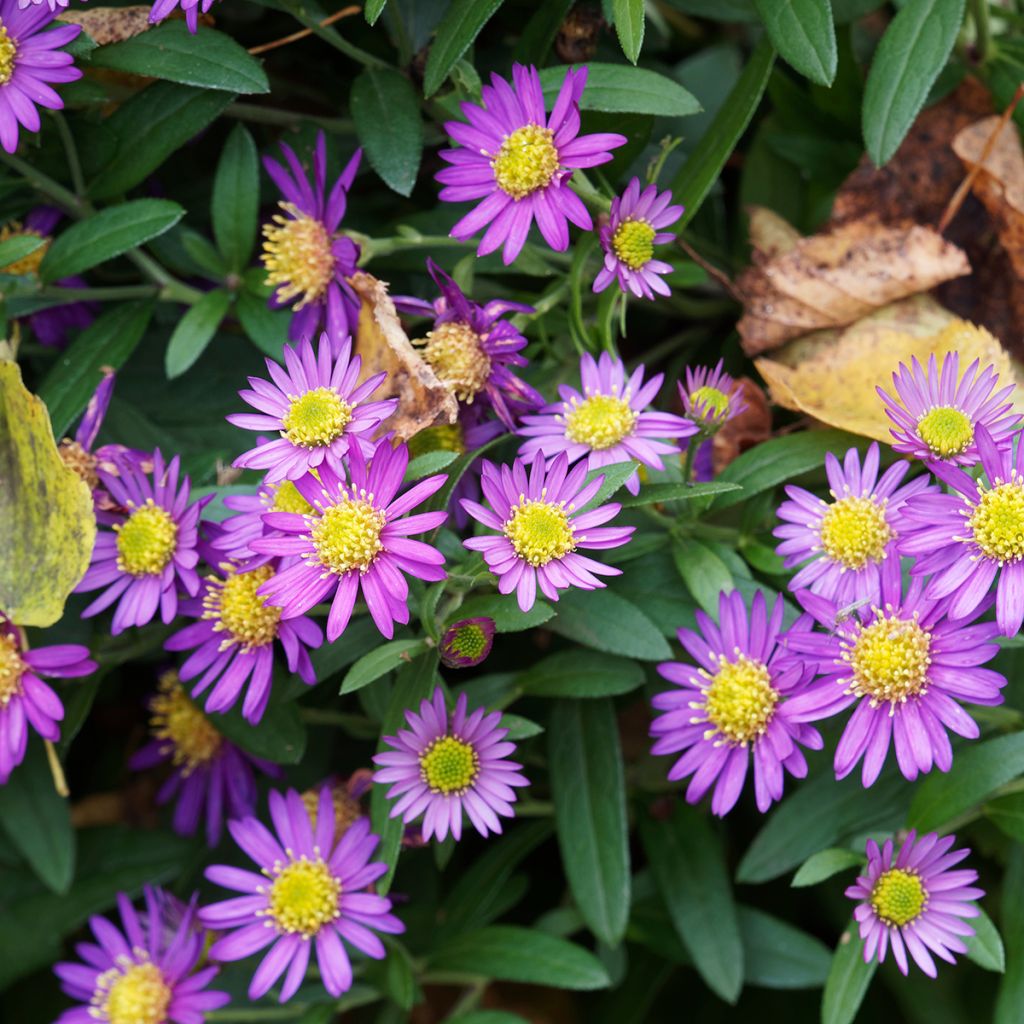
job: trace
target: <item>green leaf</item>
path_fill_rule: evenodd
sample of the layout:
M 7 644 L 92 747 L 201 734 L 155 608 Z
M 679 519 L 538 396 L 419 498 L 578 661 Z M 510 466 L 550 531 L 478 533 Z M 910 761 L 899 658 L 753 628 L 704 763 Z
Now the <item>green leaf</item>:
M 346 630 L 335 642 L 323 645 L 310 654 L 317 680 L 322 683 L 379 645 L 381 641 L 381 635 L 370 617 L 366 616 L 353 619 Z
M 614 0 L 613 4 L 614 24 L 619 41 L 623 51 L 632 64 L 636 64 L 643 44 L 645 25 L 645 0 Z
M 445 1024 L 530 1024 L 525 1018 L 511 1012 L 496 1010 L 476 1010 L 454 1016 L 445 1018 Z
M 979 916 L 971 919 L 970 924 L 975 930 L 975 935 L 965 937 L 964 941 L 968 948 L 965 956 L 984 969 L 997 973 L 1003 973 L 1007 964 L 1002 939 L 996 927 L 985 911 L 979 908 Z
M 524 613 L 519 609 L 517 597 L 513 594 L 470 597 L 449 617 L 448 624 L 461 619 L 485 616 L 494 619 L 496 632 L 500 633 L 519 632 L 544 624 L 555 616 L 555 609 L 549 604 L 538 599 L 528 613 Z
M 819 940 L 785 922 L 754 908 L 739 906 L 738 917 L 744 952 L 744 983 L 774 989 L 793 989 L 820 988 L 825 982 L 830 969 L 831 954 L 828 948 Z
M 672 117 L 684 117 L 699 113 L 702 108 L 697 98 L 673 79 L 653 71 L 624 65 L 591 62 L 586 65 L 588 72 L 587 84 L 580 102 L 581 109 L 616 113 L 633 113 Z M 566 69 L 561 65 L 540 70 L 540 78 L 546 103 L 552 106 L 565 78 Z
M 592 990 L 608 987 L 609 979 L 605 968 L 595 956 L 581 947 L 565 940 L 539 931 L 517 926 L 490 926 L 477 931 L 463 934 L 445 944 L 430 957 L 427 965 L 431 971 L 474 975 L 499 980 L 541 985 L 572 990 Z
M 251 268 L 243 274 L 244 287 L 237 294 L 235 312 L 247 336 L 260 351 L 276 360 L 281 360 L 283 345 L 287 342 L 291 313 L 289 309 L 270 309 L 267 299 L 273 290 L 265 286 L 265 272 L 260 268 Z
M 206 349 L 231 306 L 231 295 L 225 291 L 216 289 L 206 293 L 182 316 L 170 338 L 165 356 L 165 370 L 168 377 L 172 379 L 182 374 L 191 367 Z
M 864 858 L 860 855 L 849 850 L 840 848 L 828 848 L 812 855 L 800 866 L 791 883 L 791 887 L 806 887 L 814 885 L 831 877 L 838 873 L 862 865 Z
M 559 652 L 542 659 L 517 677 L 516 685 L 521 692 L 535 696 L 546 697 L 596 698 L 616 695 L 632 691 L 644 683 L 644 672 L 636 662 L 612 655 L 604 655 L 583 649 Z
M 239 122 L 232 130 L 223 148 L 214 179 L 210 210 L 214 237 L 218 248 L 229 269 L 237 273 L 243 270 L 249 262 L 257 235 L 260 192 L 259 183 L 259 163 L 255 144 L 247 128 Z
M 677 569 L 693 597 L 701 606 L 705 612 L 717 620 L 720 595 L 735 588 L 733 577 L 725 562 L 711 548 L 692 538 L 679 537 L 673 546 L 673 555 Z
M 824 989 L 820 1024 L 853 1024 L 861 1004 L 877 968 L 877 961 L 865 963 L 863 957 L 863 944 L 856 931 L 856 926 L 851 924 L 841 936 L 834 954 Z
M 672 181 L 674 200 L 685 205 L 685 211 L 677 226 L 681 230 L 697 213 L 750 122 L 759 104 L 775 61 L 775 52 L 768 39 L 761 39 L 755 48 L 744 70 L 708 128 Z
M 868 153 L 877 167 L 885 164 L 897 150 L 927 99 L 930 90 L 949 56 L 963 20 L 965 0 L 909 0 L 889 24 L 876 50 L 866 82 L 862 110 L 863 132 Z
M 637 469 L 637 463 L 628 461 L 590 470 L 587 474 L 584 483 L 588 484 L 598 477 L 602 477 L 603 481 L 595 495 L 579 512 L 588 511 L 605 504 L 620 490 Z
M 206 715 L 212 725 L 238 746 L 252 754 L 279 764 L 299 764 L 306 750 L 307 736 L 306 727 L 301 718 L 298 704 L 293 701 L 277 700 L 272 695 L 270 703 L 259 723 L 254 726 L 242 717 L 240 703 L 226 713 L 214 713 Z M 202 708 L 202 699 L 196 705 Z
M 409 463 L 404 478 L 404 483 L 410 483 L 442 471 L 459 457 L 457 453 L 445 450 L 435 450 L 426 452 L 413 458 Z
M 545 731 L 543 727 L 534 721 L 518 715 L 507 713 L 503 713 L 500 726 L 508 730 L 508 739 L 518 741 L 536 736 Z
M 756 6 L 773 45 L 781 57 L 801 74 L 817 84 L 829 87 L 835 78 L 838 60 L 837 47 L 830 0 L 755 0 Z
M 715 480 L 711 482 L 689 484 L 682 481 L 643 485 L 636 496 L 630 495 L 623 496 L 620 501 L 623 508 L 641 507 L 652 504 L 661 504 L 673 501 L 691 501 L 742 489 L 738 484 Z
M 640 822 L 640 835 L 660 894 L 667 907 L 677 934 L 707 985 L 726 1002 L 735 1003 L 741 990 L 744 971 L 744 955 L 736 909 L 725 865 L 724 851 L 704 816 L 689 806 L 679 803 L 671 819 L 659 820 L 646 816 Z
M 76 835 L 71 822 L 69 801 L 57 793 L 42 741 L 34 739 L 29 743 L 25 758 L 5 785 L 0 786 L 0 827 L 31 869 L 50 890 L 56 893 L 66 893 L 74 875 Z
M 387 4 L 387 0 L 367 0 L 364 6 L 364 15 L 367 21 L 371 26 L 374 25 Z
M 370 67 L 364 69 L 353 82 L 350 100 L 350 108 L 357 134 L 372 167 L 387 185 L 402 196 L 409 196 L 415 184 L 423 149 L 423 127 L 418 99 L 412 85 L 404 75 L 389 67 Z
M 1008 782 L 1024 773 L 1024 733 L 1014 733 L 971 745 L 958 752 L 954 765 L 948 773 L 928 775 L 918 787 L 910 808 L 908 825 L 922 832 L 933 831 L 980 803 L 990 794 Z
M 23 234 L 16 234 L 0 242 L 0 273 L 10 273 L 7 269 L 10 265 L 19 261 L 30 255 L 41 247 L 44 243 L 45 239 L 39 236 Z
M 437 30 L 435 39 L 431 47 L 424 74 L 424 96 L 429 97 L 437 91 L 482 29 L 502 4 L 503 0 L 452 0 Z
M 546 58 L 562 24 L 573 5 L 573 0 L 548 0 L 548 2 L 537 6 L 523 30 L 515 46 L 512 60 L 528 65 L 540 66 L 546 62 Z
M 624 772 L 615 712 L 610 700 L 557 702 L 551 716 L 549 731 L 549 766 L 557 832 L 564 867 L 576 906 L 593 934 L 610 946 L 617 946 L 625 932 L 630 906 L 630 862 Z
M 118 369 L 125 363 L 140 341 L 152 316 L 154 305 L 148 302 L 118 304 L 101 314 L 57 359 L 39 389 L 39 396 L 48 407 L 55 436 L 62 437 L 68 432 L 73 421 L 86 407 L 101 379 L 103 366 Z
M 1024 843 L 1024 793 L 1014 793 L 1002 797 L 998 797 L 987 803 L 984 809 L 985 815 L 1007 835 L 1018 842 Z
M 192 34 L 182 20 L 170 20 L 133 37 L 101 47 L 91 54 L 91 64 L 95 67 L 103 67 L 201 88 L 248 94 L 269 92 L 269 83 L 260 63 L 230 36 L 208 27 L 197 33 Z
M 74 275 L 109 260 L 166 232 L 184 216 L 185 210 L 178 204 L 164 199 L 138 199 L 105 209 L 70 226 L 54 240 L 42 262 L 39 272 L 42 280 L 48 282 Z
M 548 626 L 551 630 L 592 649 L 644 660 L 666 660 L 672 657 L 671 649 L 658 629 L 638 606 L 608 590 L 583 591 L 569 590 L 558 602 L 556 619 Z
M 371 683 L 404 663 L 408 663 L 424 649 L 423 639 L 400 639 L 385 643 L 365 655 L 355 662 L 346 674 L 339 692 L 343 694 L 354 692 Z
M 1019 1024 L 1021 1007 L 1024 1003 L 1024 914 L 1019 910 L 1024 904 L 1024 847 L 1015 844 L 1009 852 L 1006 871 L 1004 875 L 1000 908 L 1000 915 L 1006 947 L 1006 971 L 1000 985 L 992 1024 Z

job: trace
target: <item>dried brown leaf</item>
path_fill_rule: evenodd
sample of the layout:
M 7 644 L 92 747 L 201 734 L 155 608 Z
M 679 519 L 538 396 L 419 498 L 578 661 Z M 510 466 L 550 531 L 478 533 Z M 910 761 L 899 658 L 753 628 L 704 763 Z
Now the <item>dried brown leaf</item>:
M 70 23 L 81 25 L 83 29 L 98 46 L 102 46 L 132 38 L 149 30 L 154 26 L 149 20 L 150 6 L 107 7 L 77 10 L 67 10 L 58 15 L 58 20 Z
M 737 415 L 731 417 L 714 436 L 712 443 L 712 464 L 716 475 L 745 451 L 766 440 L 771 436 L 772 417 L 764 391 L 753 379 L 743 377 L 736 380 L 741 396 L 747 407 Z

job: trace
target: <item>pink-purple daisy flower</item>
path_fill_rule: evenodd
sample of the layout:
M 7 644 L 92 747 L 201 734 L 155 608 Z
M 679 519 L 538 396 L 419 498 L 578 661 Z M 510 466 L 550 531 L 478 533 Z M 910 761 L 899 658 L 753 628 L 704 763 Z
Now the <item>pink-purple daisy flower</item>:
M 57 645 L 28 649 L 20 629 L 0 615 L 0 785 L 5 784 L 13 771 L 24 760 L 30 727 L 46 740 L 55 741 L 60 737 L 59 722 L 65 717 L 61 699 L 41 677 L 70 678 L 86 676 L 95 671 L 98 665 L 90 659 L 88 649 L 80 645 Z
M 614 502 L 583 512 L 584 507 L 595 497 L 605 479 L 599 475 L 586 484 L 587 464 L 580 462 L 570 472 L 565 452 L 556 456 L 547 470 L 541 457 L 534 460 L 528 474 L 523 461 L 517 458 L 511 466 L 483 462 L 481 484 L 489 508 L 465 498 L 461 504 L 471 517 L 499 534 L 474 537 L 463 542 L 468 549 L 480 551 L 488 567 L 498 576 L 498 589 L 504 595 L 516 591 L 520 609 L 525 612 L 533 608 L 538 587 L 547 599 L 558 601 L 558 591 L 571 587 L 592 590 L 606 586 L 597 576 L 619 575 L 622 571 L 581 554 L 580 549 L 611 549 L 627 543 L 635 528 L 602 526 L 616 516 L 622 507 Z
M 925 975 L 934 978 L 937 973 L 933 954 L 950 963 L 955 963 L 955 955 L 968 952 L 963 938 L 974 935 L 974 928 L 962 919 L 980 916 L 980 911 L 974 901 L 984 896 L 984 891 L 974 886 L 979 875 L 972 869 L 952 870 L 970 854 L 969 849 L 951 850 L 957 837 L 929 833 L 919 838 L 911 830 L 895 857 L 893 840 L 888 838 L 881 849 L 873 838 L 867 841 L 867 864 L 865 872 L 844 894 L 858 904 L 854 913 L 864 945 L 863 960 L 883 962 L 890 947 L 901 974 L 907 975 L 909 967 L 907 951 Z
M 118 476 L 99 469 L 99 480 L 117 505 L 126 510 L 126 515 L 113 515 L 113 529 L 98 531 L 91 564 L 75 592 L 105 591 L 82 612 L 83 617 L 92 617 L 118 601 L 110 629 L 115 636 L 128 627 L 148 624 L 159 611 L 163 622 L 170 623 L 178 611 L 179 588 L 192 597 L 198 592 L 200 581 L 196 571 L 199 516 L 209 497 L 190 503 L 190 484 L 187 477 L 179 478 L 179 459 L 176 455 L 166 467 L 159 449 L 154 453 L 152 477 L 129 459 L 120 460 Z
M 790 591 L 805 589 L 835 601 L 840 607 L 857 602 L 878 602 L 881 576 L 887 561 L 898 562 L 897 542 L 904 528 L 903 512 L 910 497 L 933 489 L 926 475 L 900 486 L 911 464 L 900 460 L 879 476 L 879 444 L 872 443 L 862 463 L 855 447 L 848 450 L 842 465 L 833 453 L 826 454 L 825 467 L 832 499 L 831 503 L 804 489 L 791 484 L 784 488 L 789 499 L 781 504 L 777 513 L 784 523 L 772 532 L 781 542 L 776 549 L 787 569 L 803 564 L 790 581 Z
M 698 803 L 713 785 L 712 813 L 726 815 L 740 797 L 752 759 L 756 805 L 762 813 L 782 797 L 785 772 L 802 779 L 808 771 L 802 748 L 821 749 L 823 742 L 817 730 L 791 714 L 794 699 L 807 690 L 809 672 L 786 652 L 791 632 L 783 633 L 784 603 L 780 594 L 770 612 L 762 592 L 755 593 L 749 610 L 741 593 L 734 591 L 720 595 L 718 625 L 700 610 L 696 614 L 699 632 L 680 628 L 678 638 L 695 664 L 671 662 L 659 664 L 657 672 L 675 686 L 652 697 L 652 705 L 659 713 L 650 726 L 653 755 L 682 753 L 667 773 L 670 782 L 692 776 L 686 792 L 687 802 Z
M 804 590 L 795 597 L 826 632 L 793 632 L 788 644 L 798 660 L 819 677 L 813 688 L 792 702 L 791 713 L 796 721 L 815 721 L 855 706 L 835 751 L 834 766 L 838 779 L 847 776 L 862 759 L 862 782 L 866 788 L 876 781 L 893 745 L 900 772 L 911 781 L 935 768 L 948 772 L 954 758 L 947 730 L 969 739 L 978 738 L 979 728 L 960 702 L 991 706 L 1002 703 L 1003 675 L 982 666 L 998 653 L 996 623 L 950 617 L 947 602 L 927 598 L 922 580 L 913 580 L 904 594 L 898 559 L 886 561 L 878 600 L 848 612 L 829 600 Z
M 1016 453 L 1010 447 L 1000 448 L 981 424 L 976 429 L 976 440 L 985 479 L 975 479 L 958 467 L 932 461 L 930 468 L 954 493 L 919 494 L 907 503 L 904 512 L 905 528 L 898 542 L 900 553 L 914 558 L 913 574 L 932 576 L 927 591 L 928 597 L 948 599 L 950 615 L 961 619 L 970 616 L 984 603 L 992 584 L 996 582 L 996 616 L 1002 635 L 1015 636 L 1024 622 L 1024 444 L 1021 433 L 1015 434 Z
M 604 263 L 593 284 L 593 292 L 602 292 L 615 280 L 622 292 L 630 292 L 638 297 L 653 299 L 655 294 L 670 295 L 670 287 L 660 276 L 671 272 L 671 265 L 654 257 L 654 246 L 671 242 L 676 236 L 663 230 L 683 216 L 683 205 L 671 205 L 672 195 L 668 190 L 660 193 L 653 183 L 641 192 L 640 179 L 634 176 L 623 193 L 612 200 L 609 218 L 600 228 L 599 236 L 604 255 Z
M 180 9 L 183 13 L 186 24 L 190 32 L 194 34 L 197 30 L 199 13 L 207 14 L 213 5 L 214 0 L 155 0 L 151 8 L 149 19 L 150 23 L 157 23 L 164 20 L 172 15 L 176 9 Z
M 445 578 L 444 557 L 435 547 L 410 538 L 442 525 L 447 512 L 437 511 L 406 515 L 436 492 L 448 478 L 444 475 L 429 476 L 399 495 L 409 458 L 405 444 L 393 448 L 387 438 L 380 441 L 368 463 L 357 445 L 350 450 L 348 482 L 325 462 L 317 472 L 295 481 L 296 487 L 314 511 L 307 515 L 275 511 L 266 515 L 267 524 L 282 534 L 252 541 L 255 551 L 296 560 L 260 586 L 259 594 L 281 608 L 282 621 L 294 619 L 330 596 L 331 606 L 327 622 L 327 641 L 332 642 L 345 631 L 360 590 L 373 620 L 384 637 L 392 638 L 395 624 L 409 622 L 407 575 L 432 582 Z
M 878 386 L 877 391 L 894 426 L 892 430 L 894 450 L 929 462 L 940 461 L 959 466 L 975 465 L 979 457 L 975 436 L 976 426 L 983 426 L 999 447 L 1006 446 L 1019 420 L 1009 399 L 1014 389 L 1013 383 L 995 392 L 999 379 L 992 365 L 979 372 L 979 360 L 974 360 L 961 376 L 959 352 L 945 354 L 940 368 L 933 353 L 930 357 L 926 371 L 914 356 L 909 367 L 901 363 L 892 377 L 895 398 Z
M 284 367 L 267 358 L 266 364 L 273 382 L 250 376 L 250 388 L 239 395 L 259 412 L 228 415 L 228 421 L 246 430 L 274 431 L 280 436 L 261 443 L 235 460 L 236 467 L 266 471 L 267 484 L 287 479 L 293 480 L 327 463 L 337 472 L 343 472 L 345 458 L 353 445 L 360 445 L 367 456 L 374 448 L 371 436 L 398 405 L 397 399 L 367 401 L 387 376 L 383 371 L 358 384 L 362 366 L 360 357 L 351 355 L 351 338 L 346 338 L 335 348 L 326 334 L 322 334 L 316 352 L 308 339 L 284 348 Z
M 456 621 L 447 627 L 438 646 L 439 655 L 442 663 L 451 668 L 470 668 L 481 664 L 489 655 L 492 648 L 495 632 L 495 621 L 488 617 L 473 617 Z
M 441 158 L 453 166 L 440 170 L 436 179 L 445 186 L 440 193 L 441 200 L 455 202 L 483 200 L 450 230 L 453 237 L 466 240 L 486 227 L 477 251 L 482 256 L 503 245 L 503 262 L 510 265 L 521 251 L 534 220 L 548 245 L 561 252 L 569 245 L 569 221 L 586 231 L 594 226 L 589 212 L 568 184 L 574 169 L 598 166 L 613 159 L 610 151 L 627 143 L 621 134 L 603 133 L 580 136 L 579 103 L 587 81 L 586 67 L 568 70 L 551 113 L 548 117 L 537 68 L 514 64 L 512 84 L 494 73 L 482 90 L 483 106 L 465 102 L 460 106 L 469 123 L 447 122 L 444 129 L 460 148 L 441 151 Z
M 714 434 L 729 420 L 743 412 L 748 407 L 740 385 L 724 369 L 724 362 L 720 359 L 714 367 L 701 366 L 694 368 L 687 366 L 685 373 L 685 386 L 682 381 L 678 385 L 679 396 L 686 416 L 696 424 L 704 435 Z
M 515 744 L 506 740 L 508 730 L 500 727 L 501 712 L 486 713 L 482 708 L 467 715 L 467 696 L 461 694 L 450 716 L 446 708 L 443 691 L 438 686 L 430 700 L 422 700 L 418 713 L 410 709 L 405 712 L 409 729 L 382 738 L 391 749 L 375 756 L 374 784 L 392 784 L 386 796 L 397 799 L 389 814 L 410 823 L 423 815 L 422 838 L 444 840 L 450 832 L 455 841 L 461 840 L 464 812 L 481 836 L 502 832 L 500 817 L 514 817 L 515 788 L 530 785 L 521 772 L 522 765 L 507 759 L 515 750 Z
M 264 996 L 284 973 L 279 999 L 288 1002 L 303 981 L 314 947 L 322 984 L 332 996 L 339 997 L 352 986 L 352 967 L 343 940 L 370 958 L 383 959 L 387 953 L 376 932 L 400 934 L 405 928 L 391 912 L 391 900 L 365 890 L 388 870 L 385 864 L 369 860 L 379 842 L 365 818 L 359 818 L 338 838 L 331 789 L 325 786 L 320 792 L 315 828 L 301 796 L 295 791 L 270 793 L 270 813 L 276 836 L 253 816 L 227 823 L 236 844 L 255 862 L 261 873 L 224 865 L 209 866 L 205 875 L 211 882 L 244 894 L 201 908 L 200 918 L 207 927 L 221 931 L 233 929 L 209 949 L 212 960 L 238 961 L 270 946 L 252 978 L 248 994 L 253 1001 Z
M 267 535 L 279 533 L 266 524 L 263 517 L 268 512 L 289 512 L 308 515 L 313 509 L 289 479 L 270 484 L 265 479 L 257 488 L 255 494 L 228 494 L 222 502 L 233 514 L 217 524 L 218 528 L 210 540 L 210 547 L 225 557 L 239 561 L 246 561 L 250 567 L 266 563 L 272 556 L 258 554 L 250 547 L 251 542 Z
M 680 450 L 674 439 L 690 437 L 697 433 L 697 427 L 685 418 L 647 408 L 659 393 L 664 377 L 659 373 L 644 384 L 644 368 L 641 364 L 628 377 L 623 361 L 604 352 L 597 361 L 587 352 L 580 359 L 581 391 L 568 385 L 559 385 L 560 400 L 546 406 L 536 414 L 524 416 L 519 434 L 527 439 L 520 448 L 520 457 L 529 463 L 539 453 L 549 460 L 563 452 L 571 464 L 585 458 L 588 470 L 635 460 L 655 471 L 663 470 L 662 456 L 677 454 Z M 631 494 L 639 492 L 639 472 L 634 472 L 625 483 Z
M 85 942 L 75 946 L 82 963 L 62 962 L 53 966 L 65 993 L 82 1004 L 63 1012 L 55 1024 L 165 1024 L 202 1024 L 208 1013 L 224 1006 L 231 1000 L 228 993 L 207 988 L 219 972 L 217 966 L 200 967 L 205 944 L 205 932 L 196 920 L 195 900 L 184 909 L 164 891 L 146 886 L 144 893 L 144 910 L 138 912 L 124 893 L 118 893 L 117 901 L 121 922 L 120 927 L 97 915 L 88 921 L 96 942 Z

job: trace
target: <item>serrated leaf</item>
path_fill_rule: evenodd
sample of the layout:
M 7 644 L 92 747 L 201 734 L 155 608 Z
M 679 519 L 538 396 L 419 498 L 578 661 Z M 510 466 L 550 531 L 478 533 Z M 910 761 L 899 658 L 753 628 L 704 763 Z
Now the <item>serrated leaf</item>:
M 877 961 L 865 963 L 863 957 L 863 943 L 857 934 L 855 925 L 850 925 L 841 937 L 834 953 L 823 995 L 821 1018 L 821 1024 L 853 1024 L 861 1004 L 877 968 Z
M 651 70 L 624 65 L 589 62 L 587 84 L 580 102 L 581 109 L 614 113 L 630 113 L 672 117 L 684 117 L 699 113 L 702 108 L 696 97 L 674 80 Z M 546 103 L 552 107 L 564 80 L 566 69 L 560 66 L 541 69 L 540 78 Z
M 350 100 L 350 108 L 357 134 L 372 167 L 387 185 L 402 196 L 409 196 L 415 184 L 423 149 L 423 128 L 419 102 L 412 85 L 407 78 L 392 68 L 369 67 L 364 69 L 353 82 Z
M 217 246 L 229 269 L 237 273 L 247 266 L 256 240 L 260 194 L 259 183 L 259 163 L 256 147 L 251 135 L 245 125 L 237 124 L 228 136 L 216 170 L 210 208 L 213 231 Z
M 643 44 L 645 25 L 645 0 L 614 0 L 613 5 L 614 24 L 619 41 L 623 51 L 632 64 L 636 64 Z
M 778 54 L 798 72 L 817 84 L 830 87 L 835 77 L 838 60 L 837 45 L 830 0 L 756 0 L 756 7 Z
M 666 660 L 672 657 L 672 652 L 660 631 L 638 606 L 609 590 L 582 591 L 571 590 L 561 597 L 557 605 L 557 615 L 548 627 L 553 631 L 592 649 L 644 660 Z
M 862 866 L 864 857 L 852 851 L 840 848 L 828 848 L 812 855 L 800 866 L 791 883 L 791 887 L 806 887 L 814 885 L 831 877 L 840 872 Z
M 165 369 L 169 379 L 179 376 L 189 369 L 204 352 L 230 308 L 231 296 L 228 292 L 217 289 L 207 293 L 186 311 L 178 323 L 169 341 L 165 356 Z
M 424 95 L 430 97 L 437 91 L 482 29 L 502 4 L 503 0 L 453 0 L 439 26 L 429 54 L 424 75 Z
M 339 692 L 344 694 L 353 692 L 373 682 L 402 664 L 410 661 L 424 649 L 424 642 L 420 639 L 400 639 L 385 643 L 358 659 L 346 674 Z
M 630 692 L 644 683 L 644 671 L 636 662 L 612 655 L 603 655 L 585 649 L 560 652 L 542 659 L 516 678 L 516 685 L 521 692 L 540 697 L 600 698 Z

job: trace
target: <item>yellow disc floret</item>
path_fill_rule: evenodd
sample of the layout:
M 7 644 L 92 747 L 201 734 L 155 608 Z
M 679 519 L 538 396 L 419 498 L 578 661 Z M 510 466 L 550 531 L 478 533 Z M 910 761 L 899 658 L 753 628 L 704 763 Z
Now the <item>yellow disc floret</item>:
M 288 216 L 277 214 L 263 228 L 264 241 L 261 259 L 267 271 L 267 283 L 278 288 L 277 297 L 279 301 L 286 302 L 296 297 L 301 300 L 293 307 L 298 310 L 320 298 L 324 294 L 334 275 L 335 263 L 331 239 L 325 226 L 319 221 L 301 212 L 294 204 L 283 202 L 279 204 Z
M 559 155 L 553 141 L 553 132 L 549 129 L 533 124 L 528 124 L 515 130 L 504 138 L 499 151 L 491 162 L 496 183 L 500 189 L 517 201 L 547 186 L 559 170 Z
M 753 741 L 766 730 L 780 699 L 778 691 L 772 686 L 770 674 L 765 664 L 739 653 L 733 661 L 721 657 L 719 670 L 711 677 L 705 671 L 700 672 L 710 680 L 705 692 L 704 709 L 712 728 L 706 734 L 707 739 L 719 732 L 731 744 L 745 745 Z
M 171 670 L 160 676 L 157 695 L 150 702 L 150 729 L 154 738 L 169 743 L 173 766 L 182 766 L 182 774 L 187 775 L 210 762 L 219 754 L 223 741 L 222 736 L 186 694 L 175 671 Z
M 238 645 L 245 651 L 271 643 L 276 638 L 282 609 L 267 604 L 267 598 L 257 593 L 258 589 L 274 575 L 274 569 L 268 564 L 250 571 L 238 572 L 228 565 L 224 580 L 211 576 L 204 600 L 203 618 L 215 620 L 213 630 L 227 634 L 221 641 L 220 649 L 224 650 L 233 645 Z
M 6 85 L 13 76 L 18 49 L 17 41 L 11 38 L 2 19 L 0 19 L 0 86 Z
M 0 709 L 5 708 L 14 696 L 18 695 L 21 691 L 21 680 L 27 666 L 21 656 L 20 647 L 16 636 L 5 633 L 0 633 Z
M 353 407 L 341 398 L 334 389 L 322 386 L 290 398 L 290 406 L 282 421 L 282 435 L 294 445 L 309 448 L 315 448 L 329 445 L 344 433 L 345 428 L 352 418 Z
M 586 445 L 595 450 L 602 450 L 613 447 L 631 434 L 639 416 L 630 406 L 627 399 L 616 395 L 594 394 L 578 404 L 573 402 L 573 407 L 564 417 L 566 438 L 575 443 Z
M 271 511 L 308 515 L 313 512 L 313 507 L 304 497 L 292 481 L 284 481 L 276 485 L 271 506 Z
M 729 403 L 729 396 L 718 388 L 703 386 L 690 393 L 689 399 L 692 408 L 705 418 L 712 419 L 719 419 L 728 411 Z
M 974 428 L 970 417 L 961 410 L 951 407 L 935 407 L 920 418 L 917 424 L 917 434 L 933 453 L 941 458 L 947 458 L 963 453 L 974 440 Z
M 261 913 L 270 918 L 281 932 L 300 935 L 307 939 L 317 934 L 323 926 L 336 919 L 340 913 L 339 902 L 342 889 L 341 883 L 321 858 L 312 860 L 302 857 L 283 866 L 275 865 L 273 881 L 269 889 L 267 909 Z
M 326 569 L 338 575 L 355 570 L 365 573 L 370 568 L 377 556 L 384 548 L 380 535 L 386 523 L 386 515 L 369 500 L 361 497 L 343 499 L 337 504 L 328 506 L 312 527 L 311 538 L 319 560 Z
M 0 243 L 15 237 L 29 237 L 39 239 L 43 242 L 34 250 L 22 258 L 0 268 L 0 273 L 19 276 L 37 276 L 40 265 L 50 245 L 50 240 L 36 230 L 25 228 L 17 221 L 12 222 L 0 228 Z M 0 85 L 3 81 L 3 71 L 4 31 L 0 21 Z
M 912 922 L 921 914 L 928 902 L 928 894 L 920 877 L 915 872 L 897 868 L 893 868 L 881 874 L 875 883 L 870 899 L 870 903 L 879 919 L 888 926 L 901 927 Z
M 115 524 L 114 529 L 117 533 L 118 569 L 134 576 L 159 575 L 173 558 L 177 542 L 178 526 L 169 512 L 154 503 L 152 499 L 147 499 L 146 503 L 132 511 L 124 524 Z
M 433 741 L 420 755 L 420 770 L 422 779 L 434 793 L 448 795 L 464 793 L 471 786 L 479 771 L 479 758 L 473 746 L 453 736 L 445 735 Z
M 886 615 L 877 612 L 876 620 L 859 631 L 852 641 L 843 643 L 843 659 L 850 664 L 853 675 L 851 690 L 859 696 L 868 696 L 873 706 L 887 702 L 894 705 L 927 690 L 931 635 L 919 625 L 916 613 L 911 619 L 903 619 L 894 614 Z
M 576 543 L 573 528 L 563 504 L 537 500 L 530 500 L 520 497 L 520 503 L 513 508 L 510 518 L 502 526 L 517 555 L 535 567 L 540 567 L 573 551 Z
M 470 326 L 460 321 L 449 321 L 439 325 L 426 336 L 423 357 L 439 379 L 449 388 L 459 401 L 469 404 L 485 386 L 490 376 L 491 364 L 489 356 L 483 351 L 480 338 Z
M 656 233 L 654 227 L 645 220 L 635 219 L 627 219 L 620 223 L 613 234 L 611 244 L 616 257 L 631 269 L 638 270 L 653 258 L 653 241 Z
M 846 570 L 860 570 L 870 562 L 879 563 L 885 556 L 887 546 L 894 534 L 887 520 L 885 502 L 869 497 L 845 497 L 831 504 L 823 515 L 820 527 L 821 546 L 827 556 Z
M 985 556 L 1000 563 L 1017 562 L 1024 556 L 1024 483 L 1014 473 L 1009 482 L 998 482 L 991 490 L 982 490 L 976 505 L 968 523 L 973 539 Z
M 90 1015 L 109 1024 L 165 1024 L 173 993 L 162 972 L 156 964 L 147 961 L 114 967 L 99 976 Z

